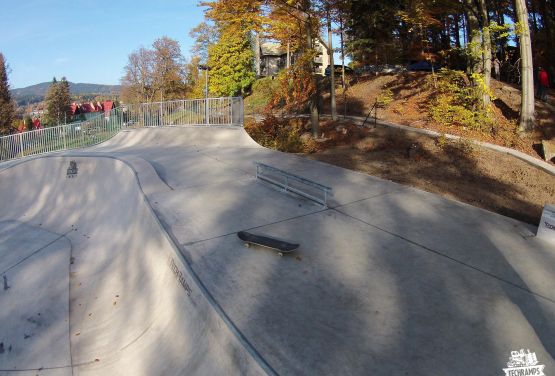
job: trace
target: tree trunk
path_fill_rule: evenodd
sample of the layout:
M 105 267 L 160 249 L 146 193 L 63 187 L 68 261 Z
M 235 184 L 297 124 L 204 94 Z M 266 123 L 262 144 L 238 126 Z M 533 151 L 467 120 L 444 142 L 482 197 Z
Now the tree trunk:
M 489 27 L 490 25 L 489 21 L 488 12 L 486 6 L 485 0 L 479 0 L 479 5 L 482 22 L 482 72 L 484 76 L 484 81 L 487 88 L 489 90 L 491 86 L 491 79 L 492 57 L 492 47 L 490 31 Z M 483 100 L 484 108 L 490 104 L 490 95 L 486 92 L 483 96 Z
M 502 63 L 506 62 L 507 60 L 506 45 L 507 47 L 507 38 L 500 38 L 497 43 L 499 50 L 499 58 Z M 501 26 L 505 26 L 505 18 L 504 14 L 500 0 L 496 0 L 496 9 L 495 14 L 497 19 L 497 23 Z M 501 79 L 503 76 L 503 70 L 501 65 L 500 69 L 501 73 Z
M 455 45 L 457 48 L 461 48 L 460 35 L 460 18 L 459 14 L 455 14 L 454 17 L 454 29 Z
M 478 14 L 478 10 L 473 0 L 464 0 L 464 5 L 467 23 L 466 22 L 467 28 L 468 40 L 470 44 L 470 49 L 471 55 L 468 68 L 470 74 L 480 72 L 482 66 L 480 63 L 481 58 L 480 47 L 482 43 L 479 30 Z
M 529 132 L 534 129 L 535 121 L 535 117 L 534 112 L 535 108 L 534 95 L 534 88 L 533 65 L 532 50 L 530 33 L 528 21 L 528 13 L 525 0 L 515 0 L 515 8 L 517 19 L 521 26 L 522 33 L 519 37 L 520 43 L 521 66 L 522 88 L 522 95 L 520 115 L 519 126 L 519 132 Z
M 310 118 L 311 120 L 312 136 L 315 138 L 319 138 L 319 109 L 318 111 L 319 83 L 314 72 L 314 62 L 311 58 L 308 66 L 310 75 L 311 75 L 313 84 L 315 88 L 314 93 L 312 93 L 309 103 Z M 307 42 L 306 50 L 308 54 L 313 47 L 313 43 L 311 25 L 311 20 L 309 16 L 305 23 L 306 39 L 307 37 L 306 44 Z M 304 3 L 310 4 L 310 1 Z M 308 5 L 307 9 L 311 8 Z
M 290 46 L 290 42 L 288 39 L 287 46 L 287 55 L 286 60 L 287 58 L 286 64 L 286 68 L 289 69 L 291 65 L 291 55 Z
M 341 51 L 342 71 L 342 87 L 344 92 L 345 90 L 346 85 L 345 76 L 345 61 L 344 42 L 344 38 L 343 21 L 341 17 L 340 19 L 340 37 Z
M 255 69 L 257 78 L 261 76 L 261 51 L 260 38 L 260 34 L 257 32 L 255 32 Z
M 332 40 L 332 32 L 331 17 L 330 12 L 328 7 L 327 14 L 328 41 L 328 48 L 330 71 L 330 92 L 331 112 L 332 120 L 337 120 L 336 96 L 335 93 L 335 71 L 334 56 Z

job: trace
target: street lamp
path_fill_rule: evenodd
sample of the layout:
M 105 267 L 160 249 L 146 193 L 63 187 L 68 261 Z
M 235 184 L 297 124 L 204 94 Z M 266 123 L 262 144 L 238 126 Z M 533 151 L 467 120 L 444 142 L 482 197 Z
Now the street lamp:
M 206 65 L 199 65 L 198 68 L 200 70 L 204 70 L 205 72 L 205 121 L 206 125 L 209 125 L 208 96 L 208 71 L 211 69 Z

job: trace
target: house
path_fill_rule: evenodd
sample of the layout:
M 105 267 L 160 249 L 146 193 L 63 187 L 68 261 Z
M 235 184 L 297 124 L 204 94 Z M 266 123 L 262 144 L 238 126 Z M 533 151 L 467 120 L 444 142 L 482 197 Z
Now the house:
M 286 66 L 287 53 L 282 47 L 279 43 L 266 42 L 260 44 L 260 67 L 259 71 L 261 77 L 267 77 L 274 76 L 282 69 Z
M 115 107 L 114 102 L 110 100 L 107 100 L 102 103 L 98 101 L 97 102 L 83 103 L 82 104 L 76 103 L 72 103 L 70 106 L 70 115 L 74 117 L 79 116 L 83 120 L 87 120 L 92 117 L 100 115 L 98 114 L 104 111 L 105 116 L 109 116 L 110 111 Z
M 260 77 L 274 77 L 280 70 L 293 63 L 296 54 L 289 53 L 280 43 L 272 42 L 265 42 L 260 44 L 260 49 L 259 53 L 260 59 L 260 65 L 257 70 L 259 72 Z M 328 67 L 330 58 L 326 48 L 323 47 L 319 41 L 316 41 L 314 46 L 318 54 L 314 60 L 314 69 L 315 73 L 324 76 L 326 68 Z
M 320 75 L 325 76 L 326 69 L 330 64 L 330 57 L 328 53 L 327 48 L 324 47 L 319 40 L 315 40 L 314 47 L 317 52 L 317 56 L 314 59 L 314 69 L 315 73 Z
M 115 106 L 114 107 L 114 102 L 110 100 L 107 100 L 103 102 L 103 108 L 105 117 L 109 117 L 111 111 Z

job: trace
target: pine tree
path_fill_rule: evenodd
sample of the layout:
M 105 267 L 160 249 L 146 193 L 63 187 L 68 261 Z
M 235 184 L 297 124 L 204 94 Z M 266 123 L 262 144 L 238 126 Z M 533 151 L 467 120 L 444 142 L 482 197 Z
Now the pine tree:
M 4 58 L 4 54 L 0 53 L 0 134 L 9 134 L 12 128 L 12 124 L 15 117 L 15 105 L 11 97 L 9 90 L 9 85 L 8 81 L 7 72 L 8 68 Z
M 70 100 L 71 102 L 69 84 L 64 76 L 59 83 L 54 76 L 54 78 L 51 85 L 48 90 L 46 97 L 46 108 L 47 112 L 46 116 L 46 120 L 49 126 L 54 126 L 62 124 L 67 121 L 67 117 L 70 107 Z
M 33 129 L 33 123 L 32 118 L 28 115 L 26 115 L 23 120 L 25 127 L 27 130 L 28 131 L 32 131 Z
M 65 77 L 62 77 L 60 82 L 59 95 L 60 112 L 63 116 L 59 119 L 65 123 L 69 120 L 67 117 L 69 114 L 71 103 L 70 85 L 69 84 Z

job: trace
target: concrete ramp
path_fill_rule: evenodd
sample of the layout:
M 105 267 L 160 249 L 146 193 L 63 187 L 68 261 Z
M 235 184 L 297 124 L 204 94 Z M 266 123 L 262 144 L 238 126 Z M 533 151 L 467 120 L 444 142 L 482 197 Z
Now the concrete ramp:
M 0 267 L 7 284 L 0 292 L 0 343 L 0 374 L 105 375 L 261 374 L 262 370 L 254 354 L 245 349 L 239 334 L 233 333 L 206 296 L 161 227 L 145 198 L 134 171 L 122 161 L 110 158 L 73 158 L 51 157 L 27 161 L 0 172 L 0 196 L 2 204 L 0 219 Z M 76 161 L 78 171 L 76 177 L 66 177 L 70 161 Z
M 245 131 L 242 127 L 200 127 L 168 127 L 135 129 L 123 131 L 111 139 L 94 149 L 98 151 L 112 151 L 116 150 L 120 151 L 131 148 L 141 148 L 147 146 L 152 147 L 157 146 L 171 148 L 175 147 L 184 148 L 193 148 L 197 146 L 204 148 L 209 147 L 223 147 L 242 148 L 246 147 L 261 148 Z
M 167 128 L 127 130 L 96 148 L 0 166 L 0 278 L 6 277 L 4 290 L 0 281 L 0 375 L 246 375 L 253 374 L 314 375 L 502 375 L 514 350 L 530 349 L 549 375 L 555 368 L 555 254 L 552 245 L 537 238 L 529 225 L 429 193 L 337 167 L 262 148 L 240 128 Z M 256 179 L 253 161 L 260 161 L 333 188 L 333 196 L 326 207 L 281 191 Z M 236 235 L 241 229 L 302 244 L 293 254 L 282 257 L 260 247 L 246 248 Z M 67 178 L 70 161 L 76 161 L 77 176 Z

